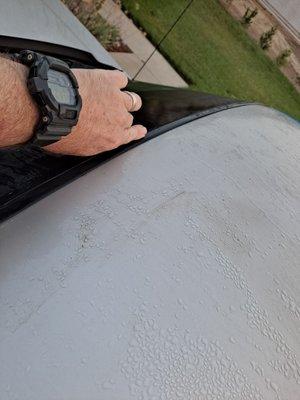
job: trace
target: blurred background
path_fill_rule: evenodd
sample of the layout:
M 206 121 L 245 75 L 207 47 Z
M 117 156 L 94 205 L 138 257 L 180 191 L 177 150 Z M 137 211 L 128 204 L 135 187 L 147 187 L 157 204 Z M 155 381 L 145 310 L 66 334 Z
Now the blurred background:
M 113 56 L 130 76 L 142 81 L 180 87 L 190 87 L 201 91 L 244 100 L 256 101 L 276 108 L 300 120 L 300 38 L 299 34 L 300 16 L 299 0 L 120 0 L 62 0 L 66 5 Z M 167 37 L 160 43 L 167 32 Z

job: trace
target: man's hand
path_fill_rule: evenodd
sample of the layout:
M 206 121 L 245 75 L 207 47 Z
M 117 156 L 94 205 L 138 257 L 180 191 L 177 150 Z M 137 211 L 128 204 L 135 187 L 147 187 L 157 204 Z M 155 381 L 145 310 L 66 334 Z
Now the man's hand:
M 126 75 L 118 71 L 75 69 L 73 71 L 77 78 L 82 99 L 82 108 L 78 123 L 72 130 L 70 134 L 56 143 L 44 148 L 50 152 L 74 155 L 87 156 L 113 149 L 121 145 L 145 136 L 147 130 L 142 126 L 132 126 L 133 118 L 130 112 L 138 110 L 141 106 L 141 99 L 136 93 L 129 94 L 120 90 L 126 87 L 128 81 Z M 0 93 L 1 97 L 0 108 L 0 147 L 10 146 L 27 142 L 33 135 L 35 126 L 39 119 L 38 109 L 30 95 L 26 86 L 28 68 L 22 65 L 0 56 Z
M 127 86 L 128 80 L 125 74 L 119 71 L 97 70 L 75 69 L 73 71 L 78 81 L 80 94 L 82 98 L 82 108 L 78 123 L 69 135 L 55 143 L 45 147 L 46 150 L 57 153 L 87 156 L 110 150 L 118 147 L 133 140 L 139 139 L 145 136 L 146 132 L 146 128 L 140 125 L 132 126 L 133 120 L 132 111 L 136 111 L 141 107 L 142 103 L 140 97 L 134 93 L 129 94 L 120 90 Z

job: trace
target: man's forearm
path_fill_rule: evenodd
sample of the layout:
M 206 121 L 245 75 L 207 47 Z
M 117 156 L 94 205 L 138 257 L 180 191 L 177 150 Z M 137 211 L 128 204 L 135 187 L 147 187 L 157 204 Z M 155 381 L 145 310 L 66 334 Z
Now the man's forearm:
M 8 146 L 23 143 L 30 139 L 33 133 L 34 127 L 38 120 L 38 112 L 37 108 L 29 94 L 26 83 L 28 72 L 28 68 L 18 63 L 12 61 L 2 56 L 0 59 L 0 147 Z

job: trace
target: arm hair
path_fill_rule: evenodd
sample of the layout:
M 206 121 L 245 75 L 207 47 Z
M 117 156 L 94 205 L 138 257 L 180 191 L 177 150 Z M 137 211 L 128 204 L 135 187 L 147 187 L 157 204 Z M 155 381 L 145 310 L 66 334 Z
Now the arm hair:
M 38 110 L 28 91 L 26 83 L 28 72 L 28 68 L 25 66 L 9 59 L 8 55 L 2 54 L 0 56 L 0 147 L 2 147 L 24 143 L 33 135 L 34 128 L 38 119 Z

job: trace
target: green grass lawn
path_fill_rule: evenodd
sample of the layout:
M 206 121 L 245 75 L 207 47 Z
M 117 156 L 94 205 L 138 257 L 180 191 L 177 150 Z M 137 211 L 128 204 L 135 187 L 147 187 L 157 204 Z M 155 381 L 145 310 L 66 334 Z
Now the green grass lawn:
M 193 4 L 160 47 L 161 52 L 192 87 L 203 91 L 244 100 L 258 101 L 283 111 L 300 120 L 300 95 L 279 70 L 277 66 L 268 58 L 260 48 L 246 33 L 241 24 L 233 19 L 219 4 L 217 0 L 194 0 Z M 128 10 L 135 21 L 147 32 L 150 39 L 153 43 L 157 43 L 173 23 L 187 3 L 187 0 L 123 0 L 123 6 Z

